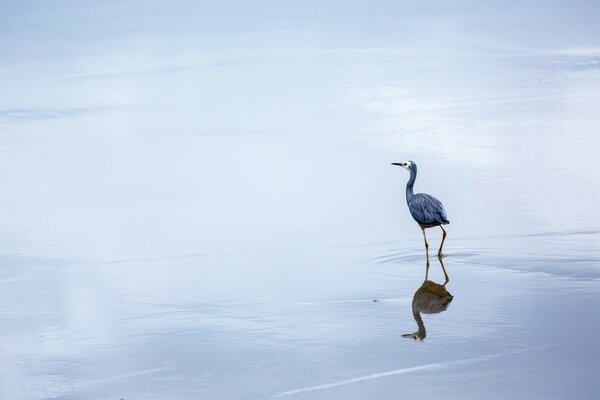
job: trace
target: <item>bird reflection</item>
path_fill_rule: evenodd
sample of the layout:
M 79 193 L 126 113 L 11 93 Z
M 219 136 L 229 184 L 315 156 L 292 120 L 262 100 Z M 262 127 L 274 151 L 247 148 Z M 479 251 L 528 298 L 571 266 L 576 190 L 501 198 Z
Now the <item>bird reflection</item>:
M 421 317 L 421 313 L 426 314 L 435 314 L 445 311 L 453 300 L 453 296 L 447 291 L 445 287 L 449 280 L 441 257 L 438 257 L 445 279 L 444 285 L 428 280 L 429 262 L 426 265 L 426 270 L 425 279 L 422 285 L 418 288 L 413 297 L 412 306 L 413 316 L 419 328 L 416 332 L 402 335 L 403 337 L 412 338 L 419 341 L 423 341 L 426 336 L 426 331 L 425 326 Z

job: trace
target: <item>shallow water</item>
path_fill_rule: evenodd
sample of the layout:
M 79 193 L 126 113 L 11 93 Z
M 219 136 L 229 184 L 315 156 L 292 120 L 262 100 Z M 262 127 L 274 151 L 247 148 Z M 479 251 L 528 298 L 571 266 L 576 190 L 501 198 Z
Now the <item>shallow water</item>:
M 600 296 L 599 130 L 600 126 L 600 31 L 593 2 L 499 4 L 433 3 L 428 6 L 394 3 L 264 4 L 229 3 L 220 5 L 107 3 L 98 6 L 66 3 L 1 5 L 0 120 L 0 266 L 0 398 L 17 399 L 376 398 L 424 396 L 536 399 L 597 398 L 600 388 L 595 371 L 600 355 L 597 302 Z M 451 222 L 443 262 L 450 279 L 444 288 L 454 297 L 443 312 L 421 315 L 427 336 L 421 342 L 401 336 L 418 330 L 412 308 L 413 296 L 425 281 L 425 256 L 420 230 L 411 218 L 404 201 L 405 171 L 388 164 L 409 159 L 419 163 L 416 189 L 442 199 Z M 442 285 L 445 279 L 434 250 L 427 279 Z M 433 250 L 440 244 L 440 230 L 427 230 Z

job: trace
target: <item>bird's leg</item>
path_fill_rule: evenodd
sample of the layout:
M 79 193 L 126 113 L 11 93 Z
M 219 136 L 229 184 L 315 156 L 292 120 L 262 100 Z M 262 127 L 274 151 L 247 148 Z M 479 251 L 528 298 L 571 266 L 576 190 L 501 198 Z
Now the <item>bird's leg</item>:
M 441 245 L 439 251 L 438 250 L 438 255 L 440 258 L 444 256 L 442 252 L 443 245 L 447 234 L 443 227 L 440 225 L 439 225 L 443 232 L 443 235 Z
M 438 259 L 442 268 L 443 273 L 445 277 L 445 281 L 443 286 L 445 286 L 449 281 L 449 277 L 445 269 L 444 264 L 442 258 L 442 256 L 438 255 Z
M 425 244 L 426 252 L 426 257 L 427 267 L 429 267 L 429 262 L 428 247 L 429 247 L 425 232 L 425 228 L 422 227 L 422 230 Z

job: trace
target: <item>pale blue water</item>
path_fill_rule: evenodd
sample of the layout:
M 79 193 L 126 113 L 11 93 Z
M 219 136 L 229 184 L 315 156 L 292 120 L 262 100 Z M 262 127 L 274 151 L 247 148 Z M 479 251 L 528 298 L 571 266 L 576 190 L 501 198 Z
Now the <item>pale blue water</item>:
M 332 3 L 228 2 L 215 4 L 108 2 L 98 4 L 21 2 L 0 5 L 0 185 L 0 399 L 259 399 L 263 398 L 344 399 L 424 397 L 514 399 L 597 399 L 600 388 L 595 373 L 600 354 L 597 305 L 600 295 L 599 129 L 600 125 L 600 27 L 594 2 L 510 3 Z M 450 278 L 446 288 L 454 297 L 446 312 L 421 315 L 428 334 L 422 343 L 401 336 L 418 330 L 410 304 L 426 273 L 421 231 L 411 218 L 403 198 L 407 172 L 388 164 L 409 159 L 420 165 L 415 190 L 433 194 L 444 202 L 450 221 L 444 263 Z M 443 284 L 439 261 L 432 256 L 429 280 Z M 440 244 L 440 230 L 428 230 L 432 250 Z

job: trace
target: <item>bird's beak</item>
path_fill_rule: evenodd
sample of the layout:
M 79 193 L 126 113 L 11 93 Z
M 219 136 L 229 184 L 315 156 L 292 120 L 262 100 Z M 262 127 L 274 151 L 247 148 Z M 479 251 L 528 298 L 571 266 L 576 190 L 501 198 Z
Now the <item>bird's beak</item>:
M 408 165 L 407 163 L 391 163 L 391 165 L 397 166 L 401 166 L 403 168 L 407 170 L 409 170 Z

